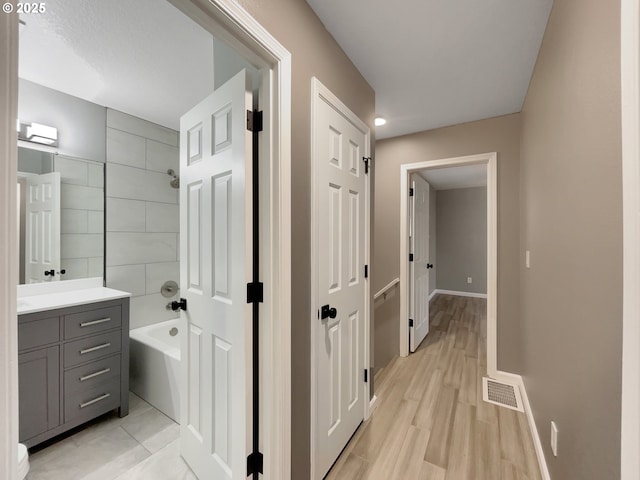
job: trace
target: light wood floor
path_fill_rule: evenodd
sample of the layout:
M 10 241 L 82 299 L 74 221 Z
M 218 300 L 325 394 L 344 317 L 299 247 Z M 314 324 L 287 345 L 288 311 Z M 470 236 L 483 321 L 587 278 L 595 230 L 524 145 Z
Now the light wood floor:
M 361 425 L 327 476 L 327 480 L 406 480 L 541 480 L 530 431 L 525 414 L 486 403 L 482 399 L 482 377 L 486 375 L 486 300 L 438 294 L 430 303 L 430 332 L 416 353 L 404 358 L 397 358 L 379 374 L 376 390 L 380 402 L 370 419 Z

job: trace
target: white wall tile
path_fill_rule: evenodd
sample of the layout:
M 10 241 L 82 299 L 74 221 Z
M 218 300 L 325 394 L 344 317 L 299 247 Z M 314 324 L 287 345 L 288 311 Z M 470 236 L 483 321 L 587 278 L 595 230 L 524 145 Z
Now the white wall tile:
M 145 281 L 147 294 L 159 293 L 162 285 L 167 281 L 174 281 L 179 284 L 180 281 L 179 262 L 167 262 L 165 263 L 154 263 L 146 265 L 146 279 Z
M 82 233 L 88 233 L 88 212 L 85 210 L 61 209 L 60 213 L 61 219 L 60 227 L 61 234 Z
M 177 205 L 150 202 L 146 202 L 146 232 L 179 232 L 179 206 Z
M 104 194 L 102 189 L 98 188 L 76 185 L 63 184 L 61 187 L 61 208 L 66 208 L 82 210 L 103 210 L 104 200 Z
M 87 164 L 88 172 L 88 186 L 102 188 L 104 188 L 104 164 Z
M 172 169 L 177 173 L 179 169 L 179 151 L 177 147 L 152 140 L 147 140 L 146 159 L 146 167 L 147 169 L 166 173 L 168 169 Z
M 107 232 L 107 265 L 109 266 L 144 263 L 154 263 L 159 262 L 174 261 L 176 257 L 177 243 L 177 234 L 173 233 L 141 233 Z
M 100 234 L 65 234 L 61 236 L 61 257 L 69 259 L 76 258 L 98 257 L 103 255 L 103 236 Z
M 98 233 L 102 234 L 104 231 L 104 213 L 101 211 L 87 211 L 87 233 Z
M 123 131 L 107 128 L 107 148 L 106 152 L 107 163 L 114 163 L 143 168 L 145 167 L 145 153 L 146 147 L 144 138 Z
M 178 317 L 178 313 L 165 309 L 170 300 L 163 297 L 159 294 L 147 295 L 131 298 L 130 309 L 130 328 L 132 329 L 160 322 Z
M 58 154 L 55 158 L 55 171 L 60 172 L 61 178 L 61 183 L 80 185 L 88 185 L 88 166 L 86 162 L 72 159 Z
M 145 202 L 143 201 L 114 198 L 107 198 L 107 231 L 112 232 L 122 231 L 133 232 L 145 232 Z
M 107 126 L 116 129 L 171 145 L 178 147 L 178 132 L 173 130 L 135 117 L 113 109 L 107 109 Z
M 106 272 L 106 283 L 107 287 L 128 292 L 135 296 L 145 295 L 145 267 L 144 263 L 139 265 L 128 265 L 107 267 Z
M 88 262 L 87 258 L 76 258 L 72 259 L 62 258 L 61 261 L 61 269 L 65 269 L 65 274 L 60 276 L 62 280 L 71 280 L 83 278 L 88 278 Z
M 107 176 L 108 196 L 112 197 L 151 201 L 177 204 L 178 200 L 178 190 L 171 188 L 169 183 L 170 177 L 165 173 L 153 172 L 135 168 L 114 164 L 107 165 Z
M 88 262 L 87 273 L 88 277 L 104 277 L 104 257 L 100 256 L 101 257 L 97 257 L 87 258 Z

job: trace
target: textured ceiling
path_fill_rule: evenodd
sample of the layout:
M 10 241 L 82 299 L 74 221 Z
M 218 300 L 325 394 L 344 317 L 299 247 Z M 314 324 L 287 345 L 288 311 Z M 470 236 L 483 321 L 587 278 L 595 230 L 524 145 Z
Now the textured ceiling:
M 376 128 L 376 138 L 386 138 L 520 111 L 535 63 L 553 0 L 403 0 L 395 3 L 385 0 L 306 0 L 376 92 L 376 112 L 388 120 L 387 125 Z
M 213 85 L 213 37 L 165 0 L 46 0 L 46 13 L 26 15 L 21 19 L 27 23 L 20 32 L 20 76 L 35 83 L 143 118 L 174 129 L 178 129 L 180 116 L 212 91 Z
M 424 170 L 420 172 L 421 176 L 436 190 L 444 190 L 460 188 L 481 187 L 487 185 L 486 172 L 486 164 L 478 164 L 476 165 L 471 165 Z

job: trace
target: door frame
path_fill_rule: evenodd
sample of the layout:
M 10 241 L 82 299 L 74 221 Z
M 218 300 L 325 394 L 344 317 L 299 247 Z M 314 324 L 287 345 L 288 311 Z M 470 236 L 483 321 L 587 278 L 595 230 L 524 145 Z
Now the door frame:
M 261 314 L 260 344 L 261 348 L 261 435 L 260 444 L 264 457 L 264 478 L 290 480 L 291 473 L 291 231 L 291 55 L 277 40 L 234 0 L 167 0 L 220 40 L 228 44 L 262 71 L 260 103 L 265 115 L 265 129 L 262 134 L 260 152 L 263 166 L 260 170 L 261 198 L 261 271 L 265 288 Z M 18 441 L 17 287 L 18 279 L 18 240 L 15 234 L 17 210 L 16 186 L 17 162 L 17 133 L 15 127 L 18 102 L 18 15 L 2 14 L 0 22 L 0 113 L 0 158 L 8 160 L 0 162 L 0 263 L 3 273 L 0 278 L 0 421 L 0 478 L 15 478 L 17 466 L 16 450 Z
M 316 345 L 317 337 L 315 325 L 318 321 L 317 312 L 320 307 L 318 294 L 319 252 L 318 238 L 319 230 L 319 192 L 317 183 L 320 161 L 317 157 L 316 138 L 317 118 L 320 102 L 326 102 L 339 112 L 365 134 L 365 157 L 370 157 L 371 147 L 371 135 L 369 127 L 360 119 L 337 97 L 314 76 L 311 83 L 311 153 L 312 171 L 311 180 L 312 198 L 311 221 L 311 309 L 309 316 L 311 345 L 310 380 L 310 479 L 315 480 L 316 448 L 316 426 L 317 404 L 316 400 L 317 390 L 316 386 L 317 376 L 317 358 Z M 370 327 L 370 276 L 364 280 L 365 284 L 364 303 L 364 346 L 363 350 L 364 362 L 364 368 L 370 371 L 371 366 L 370 357 L 370 340 L 371 336 Z M 370 247 L 371 173 L 365 176 L 365 211 L 364 260 L 366 265 L 370 265 Z M 364 385 L 363 390 L 364 400 L 364 419 L 369 418 L 375 403 L 375 397 L 371 398 L 370 388 L 372 382 L 370 378 Z M 368 167 L 372 168 L 371 160 Z
M 487 365 L 488 375 L 495 378 L 498 374 L 497 367 L 497 225 L 498 221 L 497 212 L 497 152 L 481 154 L 404 164 L 400 166 L 400 318 L 399 324 L 400 336 L 400 357 L 406 357 L 409 353 L 409 328 L 408 324 L 409 300 L 409 237 L 408 207 L 410 174 L 429 169 L 480 164 L 485 164 L 487 168 L 487 316 Z
M 640 26 L 640 0 L 621 0 L 621 62 L 622 148 L 623 216 L 623 316 L 621 434 L 621 480 L 630 480 L 640 478 L 640 459 L 637 454 L 640 443 L 640 353 L 640 297 L 638 293 L 640 286 L 640 130 Z

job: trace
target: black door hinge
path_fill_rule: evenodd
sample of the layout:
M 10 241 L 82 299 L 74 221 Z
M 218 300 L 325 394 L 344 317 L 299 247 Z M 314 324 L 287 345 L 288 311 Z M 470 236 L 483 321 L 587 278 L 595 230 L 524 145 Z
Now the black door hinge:
M 364 372 L 364 382 L 367 383 L 368 381 L 368 369 L 365 369 Z
M 411 188 L 409 190 L 409 196 L 412 197 L 414 196 L 414 190 L 415 189 Z
M 263 473 L 263 454 L 260 452 L 255 452 L 250 454 L 247 458 L 247 477 L 252 475 L 256 473 Z
M 247 110 L 247 130 L 254 132 L 261 132 L 263 129 L 263 112 L 256 110 L 253 111 Z
M 413 262 L 414 258 L 414 257 L 413 253 L 410 253 L 409 256 L 409 261 L 412 262 Z
M 364 278 L 368 278 L 368 265 L 365 265 L 364 268 Z
M 253 282 L 247 284 L 247 303 L 263 303 L 263 290 L 264 290 L 262 282 Z
M 368 174 L 369 167 L 369 163 L 371 159 L 371 157 L 363 157 L 363 161 L 365 165 L 365 174 Z
M 413 327 L 414 326 L 414 322 L 413 319 L 409 319 L 409 327 Z

